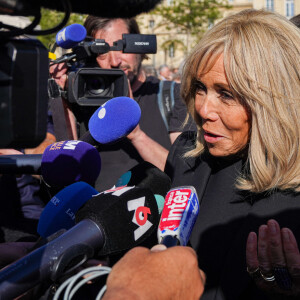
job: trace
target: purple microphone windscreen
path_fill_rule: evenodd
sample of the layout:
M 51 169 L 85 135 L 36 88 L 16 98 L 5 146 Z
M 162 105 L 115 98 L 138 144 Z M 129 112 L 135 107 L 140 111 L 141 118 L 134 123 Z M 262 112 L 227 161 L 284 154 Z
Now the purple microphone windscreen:
M 82 181 L 87 182 L 93 186 L 100 172 L 101 166 L 101 160 L 98 151 L 91 145 L 82 141 L 70 140 L 68 141 L 61 141 L 48 146 L 43 153 L 41 167 L 41 174 L 45 182 L 52 187 L 62 187 L 67 186 L 75 182 Z
M 138 103 L 134 100 L 128 97 L 116 97 L 109 100 L 97 109 L 90 119 L 88 125 L 90 133 L 95 140 L 101 144 L 105 144 L 113 142 L 129 134 L 138 124 L 140 120 L 141 115 L 141 111 Z
M 61 229 L 69 229 L 75 225 L 75 215 L 82 205 L 86 203 L 91 198 L 100 193 L 88 184 L 84 182 L 77 182 L 68 186 L 55 195 L 47 204 L 43 210 L 39 220 L 37 231 L 41 237 L 46 238 Z
M 58 46 L 65 49 L 69 49 L 74 47 L 80 42 L 84 40 L 86 36 L 86 30 L 84 26 L 80 24 L 72 24 L 62 29 L 57 33 L 56 38 L 56 42 Z

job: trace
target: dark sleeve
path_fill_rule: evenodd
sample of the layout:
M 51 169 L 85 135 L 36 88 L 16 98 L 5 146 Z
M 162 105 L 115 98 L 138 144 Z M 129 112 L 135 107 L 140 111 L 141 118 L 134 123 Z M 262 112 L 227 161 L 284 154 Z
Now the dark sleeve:
M 174 91 L 174 105 L 171 116 L 170 121 L 169 128 L 169 132 L 175 132 L 192 131 L 196 131 L 196 126 L 193 120 L 190 115 L 187 125 L 183 126 L 183 124 L 187 114 L 187 108 L 185 104 L 180 95 L 180 86 L 179 84 L 175 84 Z
M 51 109 L 48 109 L 47 122 L 47 132 L 52 134 L 55 135 L 54 130 L 54 126 L 52 114 L 50 110 Z
M 187 163 L 194 160 L 194 158 L 188 159 L 190 158 L 183 158 L 184 153 L 191 149 L 195 147 L 196 133 L 195 131 L 187 131 L 182 133 L 181 133 L 172 145 L 169 151 L 169 152 L 166 163 L 164 172 L 169 176 L 172 182 L 174 181 L 174 174 L 183 174 L 184 171 L 187 167 Z

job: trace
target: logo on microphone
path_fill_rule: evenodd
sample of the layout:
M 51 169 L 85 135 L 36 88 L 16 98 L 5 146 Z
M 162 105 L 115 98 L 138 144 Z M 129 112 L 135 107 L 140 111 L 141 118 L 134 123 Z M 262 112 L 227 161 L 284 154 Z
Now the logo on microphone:
M 66 28 L 64 29 L 58 33 L 57 38 L 58 41 L 62 41 L 60 40 L 66 41 L 66 35 L 65 37 Z
M 127 208 L 128 206 L 128 211 L 135 211 L 134 214 L 132 221 L 135 224 L 139 226 L 134 232 L 134 237 L 135 241 L 139 239 L 142 235 L 144 235 L 153 224 L 148 220 L 148 215 L 151 214 L 150 208 L 144 206 L 145 204 L 145 196 L 140 198 L 128 201 Z

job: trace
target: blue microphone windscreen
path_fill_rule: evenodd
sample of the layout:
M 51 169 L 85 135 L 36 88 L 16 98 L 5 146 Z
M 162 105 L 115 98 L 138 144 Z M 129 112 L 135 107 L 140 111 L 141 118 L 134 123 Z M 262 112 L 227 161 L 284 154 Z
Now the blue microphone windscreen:
M 84 26 L 80 24 L 72 24 L 62 29 L 57 33 L 56 37 L 56 41 L 57 45 L 65 49 L 69 49 L 74 47 L 80 42 L 84 40 L 86 36 L 86 30 Z
M 48 146 L 43 153 L 41 167 L 41 173 L 45 182 L 49 185 L 55 187 L 63 187 L 79 181 L 85 181 L 93 186 L 100 172 L 101 166 L 101 160 L 98 151 L 91 145 L 82 141 L 69 140 L 71 141 L 66 141 L 58 142 Z
M 141 111 L 138 103 L 134 100 L 128 97 L 116 97 L 109 100 L 99 107 L 92 116 L 89 121 L 89 129 L 90 133 L 95 140 L 100 143 L 103 144 L 114 142 L 123 137 L 127 135 L 138 125 L 141 115 Z
M 84 204 L 95 195 L 99 194 L 97 190 L 96 190 L 88 184 L 84 182 L 77 182 L 71 185 L 70 185 L 62 190 L 53 197 L 47 204 L 41 214 L 38 225 L 37 231 L 41 237 L 45 238 L 61 229 L 69 229 L 75 225 L 75 215 L 81 206 Z

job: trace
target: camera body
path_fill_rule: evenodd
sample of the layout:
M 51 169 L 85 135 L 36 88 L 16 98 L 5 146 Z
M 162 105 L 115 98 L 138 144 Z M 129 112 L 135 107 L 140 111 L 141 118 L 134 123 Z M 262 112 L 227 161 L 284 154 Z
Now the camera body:
M 0 130 L 1 134 L 0 147 L 5 148 L 18 148 L 35 147 L 41 143 L 45 137 L 47 124 L 47 110 L 48 106 L 47 97 L 48 66 L 49 62 L 47 49 L 37 40 L 25 39 L 12 39 L 3 39 L 0 43 Z
M 122 39 L 114 42 L 113 46 L 109 46 L 103 39 L 96 39 L 92 41 L 81 41 L 76 47 L 72 48 L 72 52 L 67 54 L 56 60 L 56 64 L 64 61 L 68 62 L 70 69 L 68 73 L 68 79 L 65 91 L 63 95 L 71 104 L 76 104 L 80 106 L 99 106 L 111 98 L 128 95 L 128 82 L 126 74 L 120 69 L 103 69 L 96 66 L 96 56 L 111 51 L 121 51 L 125 53 L 143 54 L 156 53 L 157 48 L 155 35 L 135 34 L 123 34 Z M 50 97 L 54 94 L 50 91 Z
M 128 87 L 127 78 L 122 70 L 118 69 L 103 69 L 96 67 L 94 68 L 81 68 L 76 71 L 69 72 L 68 77 L 67 87 L 68 91 L 68 101 L 71 103 L 76 103 L 82 106 L 99 106 L 108 100 L 115 97 L 126 95 L 128 94 Z

